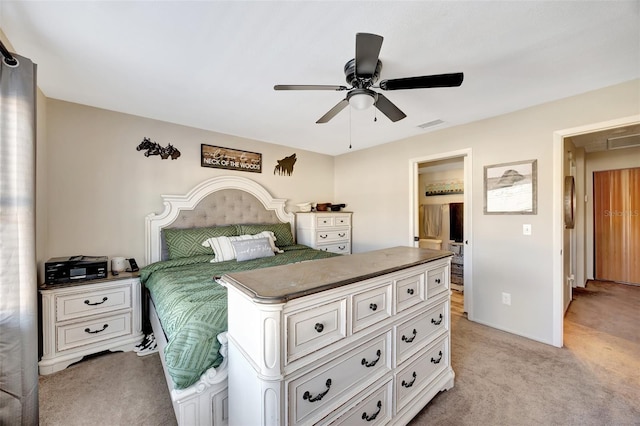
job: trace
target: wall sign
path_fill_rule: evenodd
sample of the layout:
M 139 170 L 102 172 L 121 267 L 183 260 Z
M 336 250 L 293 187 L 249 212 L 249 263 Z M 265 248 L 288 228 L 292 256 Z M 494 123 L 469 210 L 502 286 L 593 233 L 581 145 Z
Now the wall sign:
M 201 144 L 201 166 L 206 167 L 217 168 L 250 172 L 262 173 L 262 154 L 253 152 L 244 151 L 221 147 Z
M 296 154 L 295 153 L 290 156 L 284 158 L 280 160 L 277 160 L 277 164 L 274 168 L 274 174 L 285 175 L 290 176 L 293 172 L 294 166 L 297 160 Z

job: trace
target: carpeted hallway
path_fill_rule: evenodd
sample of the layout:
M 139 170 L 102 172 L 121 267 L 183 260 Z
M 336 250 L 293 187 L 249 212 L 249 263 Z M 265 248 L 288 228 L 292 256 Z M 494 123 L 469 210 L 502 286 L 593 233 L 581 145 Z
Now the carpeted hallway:
M 456 377 L 455 387 L 447 392 L 441 393 L 412 421 L 414 425 L 640 425 L 640 287 L 591 281 L 585 289 L 577 289 L 565 319 L 565 347 L 560 349 L 470 322 L 462 315 L 462 296 L 455 292 L 452 303 L 452 362 Z M 130 352 L 109 354 L 91 358 L 52 375 L 40 377 L 40 425 L 174 425 L 175 421 L 158 354 L 140 357 Z

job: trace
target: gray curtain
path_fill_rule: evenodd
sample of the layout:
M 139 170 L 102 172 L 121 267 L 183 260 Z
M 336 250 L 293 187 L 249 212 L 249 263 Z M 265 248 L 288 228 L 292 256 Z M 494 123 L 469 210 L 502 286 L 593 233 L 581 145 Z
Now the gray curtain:
M 35 126 L 36 66 L 29 59 L 17 56 L 18 65 L 10 66 L 5 63 L 4 58 L 0 53 L 0 280 L 0 425 L 38 425 L 38 338 L 37 271 L 35 251 Z

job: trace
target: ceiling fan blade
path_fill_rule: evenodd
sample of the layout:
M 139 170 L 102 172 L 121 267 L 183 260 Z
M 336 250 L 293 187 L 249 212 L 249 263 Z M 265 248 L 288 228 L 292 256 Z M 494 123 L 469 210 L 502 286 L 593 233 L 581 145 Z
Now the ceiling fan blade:
M 383 40 L 383 37 L 375 34 L 363 33 L 356 33 L 356 46 L 355 61 L 356 77 L 362 77 L 369 78 L 373 76 L 376 70 L 379 55 Z
M 348 100 L 345 98 L 337 104 L 324 115 L 319 119 L 315 122 L 318 124 L 326 123 L 329 121 L 349 104 Z
M 384 80 L 379 83 L 379 87 L 383 90 L 393 90 L 412 89 L 423 88 L 446 87 L 456 87 L 462 84 L 464 77 L 463 73 L 452 73 L 450 74 L 445 74 L 414 77 Z
M 404 113 L 382 94 L 378 93 L 377 96 L 377 100 L 375 106 L 393 122 L 399 121 L 407 116 Z
M 275 85 L 273 90 L 320 90 L 341 91 L 349 89 L 345 86 L 327 85 Z

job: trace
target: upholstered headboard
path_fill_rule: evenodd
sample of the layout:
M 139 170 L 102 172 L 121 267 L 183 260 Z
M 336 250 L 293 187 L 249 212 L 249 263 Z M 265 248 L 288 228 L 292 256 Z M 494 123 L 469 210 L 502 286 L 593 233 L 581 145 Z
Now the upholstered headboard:
M 191 228 L 240 224 L 278 223 L 286 222 L 290 224 L 293 235 L 295 235 L 295 215 L 284 210 L 286 199 L 273 198 L 266 189 L 256 182 L 243 177 L 231 176 L 223 176 L 207 180 L 199 184 L 185 195 L 163 195 L 164 209 L 161 214 L 150 213 L 145 220 L 146 242 L 145 246 L 146 264 L 151 263 L 168 258 L 162 230 L 166 228 Z

